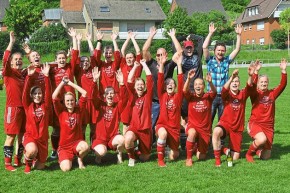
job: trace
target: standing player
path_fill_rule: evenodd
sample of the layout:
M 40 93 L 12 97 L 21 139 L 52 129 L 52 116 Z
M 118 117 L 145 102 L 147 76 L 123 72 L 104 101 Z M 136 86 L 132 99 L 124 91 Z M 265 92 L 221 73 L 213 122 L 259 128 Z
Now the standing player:
M 173 61 L 177 64 L 178 68 L 178 89 L 177 93 L 175 92 L 176 84 L 174 79 L 168 77 L 164 82 L 164 64 L 166 61 L 166 57 L 160 57 L 162 58 L 159 69 L 158 78 L 158 96 L 160 104 L 160 115 L 157 122 L 156 127 L 156 133 L 158 137 L 157 141 L 157 145 L 158 165 L 161 167 L 167 167 L 164 161 L 165 149 L 167 143 L 171 150 L 169 156 L 169 160 L 175 160 L 179 155 L 179 150 L 180 128 L 181 107 L 183 96 L 183 76 L 181 63 L 183 58 L 181 52 L 176 52 L 173 57 Z
M 240 83 L 240 79 L 238 75 L 238 71 L 237 69 L 233 71 L 232 75 L 223 87 L 222 92 L 222 99 L 224 103 L 225 108 L 222 116 L 216 127 L 214 128 L 213 132 L 212 141 L 215 159 L 215 166 L 220 168 L 221 164 L 221 151 L 227 155 L 231 154 L 234 160 L 239 159 L 240 155 L 242 139 L 242 134 L 244 129 L 246 101 L 249 95 L 250 89 L 252 89 L 252 76 L 254 72 L 253 66 L 249 66 L 248 73 L 249 77 L 245 89 L 239 90 Z M 222 147 L 221 143 L 221 139 L 223 139 L 228 135 L 229 137 L 229 148 Z
M 187 152 L 186 166 L 192 166 L 193 162 L 192 159 L 192 155 L 196 153 L 197 158 L 200 160 L 204 160 L 206 157 L 206 153 L 207 153 L 210 140 L 211 130 L 212 125 L 211 116 L 211 109 L 212 103 L 216 95 L 216 89 L 213 84 L 210 73 L 207 72 L 206 79 L 209 84 L 211 89 L 206 93 L 204 93 L 205 84 L 203 79 L 199 78 L 195 79 L 194 84 L 194 94 L 189 91 L 190 84 L 190 80 L 195 77 L 195 70 L 193 69 L 188 72 L 187 79 L 184 86 L 184 93 L 185 97 L 188 102 L 188 116 L 189 114 L 188 124 L 186 130 L 187 137 L 186 144 L 186 154 Z
M 104 35 L 98 32 L 97 35 L 97 45 L 94 54 L 96 60 L 96 64 L 100 71 L 101 72 L 99 90 L 100 96 L 103 96 L 105 88 L 109 87 L 107 86 L 112 86 L 117 94 L 118 92 L 119 94 L 118 80 L 117 82 L 115 74 L 119 68 L 121 59 L 120 53 L 116 40 L 118 36 L 118 34 L 116 33 L 112 33 L 111 38 L 113 43 L 113 47 L 111 46 L 105 46 L 103 55 L 105 59 L 103 62 L 101 59 L 101 44 L 103 36 Z M 112 59 L 113 55 L 114 57 L 114 62 Z
M 144 58 L 141 63 L 146 74 L 146 91 L 145 88 L 145 82 L 142 78 L 137 78 L 134 84 L 133 78 L 136 71 L 140 64 L 135 60 L 134 66 L 130 72 L 128 76 L 128 85 L 129 102 L 133 107 L 132 111 L 132 115 L 134 115 L 134 119 L 131 119 L 130 125 L 128 130 L 125 134 L 125 147 L 127 151 L 129 158 L 129 162 L 128 166 L 134 166 L 136 158 L 134 152 L 134 141 L 139 140 L 138 148 L 141 153 L 139 157 L 141 161 L 145 161 L 150 158 L 151 150 L 152 135 L 151 124 L 151 110 L 152 106 L 153 86 L 153 78 Z
M 22 102 L 22 95 L 26 72 L 22 70 L 22 57 L 21 53 L 15 53 L 11 55 L 11 52 L 16 39 L 14 35 L 14 32 L 10 32 L 10 41 L 4 53 L 3 60 L 3 71 L 4 83 L 6 87 L 6 102 L 4 124 L 4 128 L 6 135 L 6 137 L 3 150 L 5 159 L 5 169 L 9 171 L 15 171 L 16 169 L 11 165 L 14 148 L 13 146 L 16 136 L 18 141 L 19 147 L 14 159 L 14 165 L 19 166 L 21 165 L 21 160 L 23 153 L 24 148 L 22 144 L 22 138 L 25 131 L 25 113 Z
M 82 160 L 89 150 L 89 146 L 82 138 L 82 114 L 85 109 L 86 105 L 86 91 L 72 82 L 70 81 L 68 77 L 64 77 L 55 90 L 52 96 L 55 112 L 59 119 L 60 127 L 60 138 L 58 152 L 59 162 L 61 170 L 65 172 L 70 170 L 72 166 L 72 161 L 75 154 L 78 158 L 79 169 L 84 169 L 85 167 Z M 63 103 L 61 103 L 61 98 L 59 98 L 59 94 L 65 85 L 72 87 L 82 94 L 78 102 L 78 106 L 76 106 L 75 94 L 70 92 L 65 93 L 63 97 Z
M 97 86 L 97 82 L 99 78 L 100 74 L 96 66 L 93 71 L 93 79 L 94 83 L 93 88 L 93 100 L 94 106 L 97 112 L 96 131 L 95 130 L 96 135 L 96 139 L 93 141 L 92 148 L 95 152 L 96 156 L 96 162 L 101 164 L 101 159 L 107 152 L 107 147 L 117 152 L 118 163 L 123 163 L 122 157 L 122 153 L 124 149 L 124 137 L 119 133 L 119 129 L 120 117 L 128 99 L 127 100 L 126 89 L 123 77 L 122 72 L 118 71 L 116 74 L 116 78 L 120 85 L 120 97 L 119 101 L 114 100 L 115 92 L 112 87 L 106 87 L 104 95 L 104 102 L 98 95 Z
M 133 68 L 134 64 L 135 61 L 140 62 L 141 58 L 140 48 L 139 47 L 135 39 L 136 34 L 134 32 L 128 31 L 128 36 L 121 49 L 121 53 L 122 55 L 121 59 L 120 68 L 123 74 L 124 78 L 124 82 L 127 83 L 128 75 L 132 68 Z M 131 118 L 132 110 L 131 104 L 127 102 L 127 104 L 121 115 L 121 121 L 123 124 L 123 135 L 125 135 L 125 134 L 128 129 Z M 129 43 L 130 38 L 134 46 L 136 54 L 132 52 L 125 53 L 127 47 Z M 140 66 L 135 74 L 134 79 L 140 77 L 142 72 L 142 66 Z
M 286 71 L 287 63 L 285 59 L 282 59 L 280 64 L 281 74 L 281 80 L 279 85 L 273 89 L 268 90 L 269 78 L 265 75 L 261 75 L 257 78 L 261 65 L 258 60 L 256 63 L 256 68 L 255 72 L 254 85 L 258 84 L 257 85 L 257 89 L 254 89 L 250 96 L 252 104 L 252 108 L 251 115 L 249 121 L 248 127 L 249 131 L 249 135 L 253 138 L 253 142 L 250 146 L 246 154 L 246 158 L 248 162 L 254 162 L 253 155 L 257 154 L 260 159 L 269 159 L 271 156 L 271 152 L 273 141 L 274 133 L 275 111 L 275 101 L 280 95 L 284 90 L 287 84 L 287 75 Z M 256 82 L 258 78 L 258 83 Z
M 210 23 L 209 26 L 209 32 L 204 42 L 203 47 L 204 58 L 206 59 L 207 66 L 207 70 L 210 74 L 211 72 L 212 80 L 212 81 L 217 90 L 217 95 L 213 102 L 212 109 L 212 122 L 214 119 L 216 113 L 218 109 L 218 120 L 220 120 L 220 118 L 223 112 L 223 102 L 221 97 L 221 93 L 223 86 L 227 81 L 228 80 L 229 66 L 231 62 L 235 59 L 240 50 L 241 40 L 242 26 L 243 25 L 239 24 L 235 27 L 235 31 L 237 36 L 236 44 L 236 48 L 233 50 L 229 56 L 225 56 L 226 50 L 226 45 L 223 43 L 216 43 L 214 49 L 214 56 L 210 56 L 209 50 L 208 47 L 212 36 L 216 30 L 217 29 L 214 25 L 214 23 Z M 208 90 L 210 89 L 209 84 L 207 88 Z
M 45 95 L 43 98 L 43 92 L 39 86 L 33 86 L 33 74 L 35 73 L 35 69 L 33 65 L 28 66 L 28 75 L 26 78 L 23 95 L 22 99 L 26 114 L 26 131 L 24 135 L 23 143 L 25 148 L 25 156 L 26 166 L 24 172 L 30 174 L 32 163 L 36 158 L 35 169 L 44 169 L 46 160 L 48 153 L 48 137 L 49 139 L 48 128 L 51 108 L 51 86 L 49 76 L 49 71 L 50 67 L 48 64 L 44 64 L 42 69 L 42 73 L 45 77 Z

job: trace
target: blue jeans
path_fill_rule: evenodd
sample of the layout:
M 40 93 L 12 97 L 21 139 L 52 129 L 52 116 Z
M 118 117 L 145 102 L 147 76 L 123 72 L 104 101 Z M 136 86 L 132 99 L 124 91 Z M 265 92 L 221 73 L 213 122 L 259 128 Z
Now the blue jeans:
M 217 110 L 218 112 L 218 120 L 220 120 L 221 114 L 222 116 L 223 110 L 224 108 L 222 99 L 220 95 L 217 95 L 214 100 L 212 104 L 212 121 L 214 120 Z
M 160 110 L 160 104 L 157 102 L 152 102 L 152 112 L 151 110 L 152 114 L 151 112 L 152 125 L 153 141 L 151 142 L 155 142 L 156 140 L 155 131 L 155 127 L 157 120 L 159 116 Z

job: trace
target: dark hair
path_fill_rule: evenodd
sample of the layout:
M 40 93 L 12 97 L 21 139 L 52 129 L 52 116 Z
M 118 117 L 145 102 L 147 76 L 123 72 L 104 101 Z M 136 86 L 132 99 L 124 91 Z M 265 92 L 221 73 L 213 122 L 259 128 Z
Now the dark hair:
M 67 59 L 67 55 L 66 51 L 62 50 L 61 50 L 57 52 L 55 56 L 55 60 L 56 59 L 58 55 L 63 54 L 64 54 Z
M 90 57 L 86 56 L 81 56 L 80 59 L 81 63 L 82 61 L 81 62 L 82 58 L 84 58 L 88 59 L 89 63 L 90 61 Z
M 115 94 L 115 91 L 113 87 L 111 86 L 109 86 L 105 88 L 104 92 L 104 96 L 109 95 L 107 94 L 111 91 L 114 91 Z
M 132 52 L 129 52 L 125 54 L 125 58 L 127 55 L 128 54 L 132 54 L 134 58 L 136 58 L 136 54 Z
M 135 83 L 138 81 L 142 81 L 145 85 L 145 81 L 140 77 L 139 77 L 135 79 Z
M 165 85 L 167 86 L 171 80 L 173 80 L 176 87 L 176 81 L 172 78 L 167 78 L 165 81 Z
M 22 54 L 20 52 L 17 52 L 13 53 L 10 57 L 11 60 L 14 56 L 15 55 L 20 55 L 22 58 Z
M 226 50 L 226 46 L 225 43 L 221 42 L 217 42 L 214 47 L 214 52 L 218 46 L 223 46 Z
M 105 50 L 109 49 L 113 50 L 113 47 L 110 45 L 108 45 L 104 47 L 104 53 L 105 51 Z
M 34 91 L 35 93 L 35 90 L 40 89 L 42 91 L 40 87 L 38 86 L 33 86 L 30 90 L 30 96 L 31 98 Z

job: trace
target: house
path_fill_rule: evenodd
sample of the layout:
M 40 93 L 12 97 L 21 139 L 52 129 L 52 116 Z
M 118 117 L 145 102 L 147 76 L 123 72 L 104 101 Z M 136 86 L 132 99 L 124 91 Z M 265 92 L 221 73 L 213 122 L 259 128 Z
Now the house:
M 213 10 L 217 10 L 221 12 L 226 16 L 227 16 L 223 6 L 221 2 L 221 0 L 172 0 L 172 2 L 170 12 L 173 12 L 177 7 L 177 6 L 182 8 L 186 10 L 189 16 L 190 16 L 195 12 L 205 12 L 205 13 L 209 12 Z
M 6 10 L 9 6 L 9 0 L 1 0 L 0 3 L 0 31 L 6 31 L 7 29 L 7 28 L 4 24 L 4 18 L 6 11 Z
M 43 25 L 46 26 L 47 26 L 52 23 L 59 23 L 61 19 L 62 13 L 62 9 L 56 8 L 58 9 L 44 9 L 42 13 L 42 17 Z
M 66 28 L 74 27 L 79 33 L 83 34 L 84 39 L 87 32 L 90 32 L 94 38 L 97 31 L 100 31 L 105 34 L 104 39 L 110 39 L 110 34 L 114 31 L 119 32 L 120 39 L 126 39 L 128 30 L 138 31 L 137 39 L 147 39 L 149 34 L 149 30 L 151 26 L 161 26 L 162 21 L 166 20 L 166 17 L 157 1 L 139 1 L 117 0 L 61 0 L 60 4 L 60 8 L 62 11 L 60 21 Z M 164 38 L 160 29 L 154 38 Z M 48 17 L 45 14 L 44 17 Z
M 252 0 L 247 6 L 245 10 L 237 20 L 236 23 L 240 23 L 244 26 L 244 30 L 242 34 L 241 39 L 242 44 L 257 44 L 264 45 L 273 43 L 272 39 L 270 35 L 272 31 L 276 29 L 280 29 L 279 18 L 281 12 L 285 9 L 290 7 L 290 0 Z

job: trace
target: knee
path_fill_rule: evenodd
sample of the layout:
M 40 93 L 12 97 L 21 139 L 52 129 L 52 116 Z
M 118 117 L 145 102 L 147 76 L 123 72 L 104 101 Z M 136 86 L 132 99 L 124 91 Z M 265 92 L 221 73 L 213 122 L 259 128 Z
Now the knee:
M 61 163 L 60 166 L 61 170 L 64 172 L 70 171 L 72 166 L 71 163 Z
M 264 135 L 260 135 L 259 137 L 255 139 L 257 147 L 258 146 L 265 144 L 267 141 L 267 137 Z
M 219 127 L 215 127 L 217 128 L 214 128 L 213 132 L 213 136 L 212 137 L 216 139 L 217 138 L 218 138 L 222 137 L 223 133 L 222 129 Z
M 174 151 L 170 151 L 173 153 L 170 153 L 169 158 L 171 160 L 176 160 L 179 156 L 179 151 L 178 151 L 172 150 Z
M 33 159 L 35 156 L 36 158 L 37 152 L 38 151 L 31 149 L 27 149 L 25 153 L 25 157 L 27 157 L 29 159 Z
M 160 128 L 158 132 L 158 138 L 162 139 L 166 139 L 167 137 L 167 133 L 165 129 L 164 128 Z
M 94 149 L 97 156 L 101 156 L 102 157 L 106 154 L 107 150 L 103 145 L 99 145 L 94 148 Z
M 144 162 L 148 160 L 149 160 L 150 156 L 150 154 L 141 154 L 139 157 L 140 160 Z

